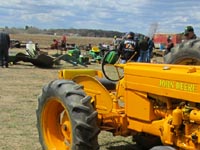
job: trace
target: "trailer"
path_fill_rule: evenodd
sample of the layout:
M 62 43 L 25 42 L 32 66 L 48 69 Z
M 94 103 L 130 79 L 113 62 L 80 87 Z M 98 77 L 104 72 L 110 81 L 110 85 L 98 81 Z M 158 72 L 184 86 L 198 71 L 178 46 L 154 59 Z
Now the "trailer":
M 175 46 L 180 43 L 181 43 L 182 39 L 182 36 L 184 36 L 180 33 L 171 34 L 167 33 L 158 33 L 154 34 L 153 38 L 154 44 L 156 49 L 165 49 L 165 47 L 167 44 L 167 38 L 170 36 L 174 45 Z

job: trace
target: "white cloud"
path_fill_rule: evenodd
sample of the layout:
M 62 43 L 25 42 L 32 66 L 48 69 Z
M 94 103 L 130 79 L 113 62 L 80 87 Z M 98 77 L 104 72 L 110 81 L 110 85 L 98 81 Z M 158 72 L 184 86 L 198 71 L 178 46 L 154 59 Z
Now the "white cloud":
M 159 31 L 174 32 L 181 32 L 185 25 L 191 24 L 198 28 L 200 20 L 200 3 L 198 3 L 194 0 L 186 1 L 188 0 L 170 0 L 166 1 L 154 0 L 127 0 L 123 1 L 113 0 L 103 0 L 99 1 L 93 0 L 38 0 L 31 1 L 23 0 L 10 0 L 8 1 L 2 1 L 0 4 L 0 18 L 1 16 L 0 24 L 3 26 L 10 26 L 10 27 L 29 24 L 33 26 L 45 28 L 50 28 L 51 26 L 55 28 L 67 28 L 71 27 L 78 28 L 92 28 L 112 30 L 119 30 L 124 32 L 132 30 L 135 32 L 147 33 L 151 24 L 155 22 L 159 24 Z

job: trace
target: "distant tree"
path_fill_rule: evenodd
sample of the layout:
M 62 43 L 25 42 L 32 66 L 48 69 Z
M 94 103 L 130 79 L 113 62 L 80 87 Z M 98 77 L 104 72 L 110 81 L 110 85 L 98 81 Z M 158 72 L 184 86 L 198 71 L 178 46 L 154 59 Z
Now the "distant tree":
M 20 28 L 10 27 L 12 28 L 5 27 L 7 31 L 8 32 L 13 34 L 20 33 L 39 34 L 37 33 L 44 34 L 53 35 L 55 33 L 59 36 L 64 34 L 69 35 L 74 35 L 86 37 L 106 37 L 113 38 L 114 36 L 121 37 L 125 34 L 123 32 L 113 31 L 102 30 L 98 29 L 99 30 L 89 29 L 76 29 L 72 28 L 68 29 L 40 29 L 36 27 L 26 25 L 24 28 Z
M 25 30 L 28 30 L 29 28 L 29 26 L 27 24 L 25 27 Z

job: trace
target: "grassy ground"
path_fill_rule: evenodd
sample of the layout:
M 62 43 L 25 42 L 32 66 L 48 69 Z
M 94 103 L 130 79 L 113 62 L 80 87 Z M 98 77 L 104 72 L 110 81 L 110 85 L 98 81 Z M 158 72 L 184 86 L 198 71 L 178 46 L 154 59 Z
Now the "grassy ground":
M 16 39 L 22 42 L 23 43 L 27 43 L 25 42 L 31 41 L 35 43 L 38 43 L 41 47 L 45 48 L 50 47 L 51 43 L 52 43 L 53 39 L 57 39 L 59 41 L 61 40 L 61 36 L 49 35 L 30 34 L 29 34 L 12 34 L 10 35 L 11 39 Z M 108 44 L 108 45 L 112 43 L 112 38 L 104 38 L 86 37 L 67 37 L 67 43 L 71 43 L 70 44 L 74 43 L 79 46 L 82 45 L 86 45 L 91 44 L 93 46 L 100 44 L 98 43 L 103 43 Z
M 62 66 L 57 66 L 52 69 L 41 69 L 36 67 L 29 63 L 20 62 L 19 64 L 9 66 L 9 68 L 0 68 L 0 150 L 41 150 L 41 146 L 39 142 L 37 129 L 36 126 L 36 111 L 38 103 L 37 100 L 38 95 L 40 94 L 43 86 L 53 80 L 57 78 L 59 69 L 75 68 L 72 65 L 64 62 L 62 62 Z M 124 138 L 119 136 L 114 138 L 111 133 L 105 132 L 100 132 L 99 138 L 100 150 L 139 150 L 134 144 L 131 137 Z M 46 36 L 42 35 L 38 36 L 32 35 L 11 35 L 11 38 L 22 40 L 22 41 L 31 40 L 35 42 L 41 42 L 38 44 L 46 47 L 50 44 L 53 37 L 51 36 Z M 75 44 L 79 40 L 79 44 L 98 43 L 98 39 L 80 38 L 76 38 L 68 40 Z M 96 64 L 89 65 L 89 68 L 101 69 L 101 65 L 96 63 Z M 15 53 L 21 51 L 25 51 L 25 49 L 11 49 L 10 52 Z M 100 39 L 101 42 L 109 43 L 110 39 Z M 57 51 L 44 50 L 52 54 Z
M 9 68 L 0 68 L 0 150 L 41 150 L 41 146 L 39 142 L 37 129 L 36 126 L 36 111 L 38 103 L 37 100 L 38 95 L 40 94 L 43 86 L 49 82 L 57 78 L 59 70 L 65 68 L 75 68 L 70 64 L 62 62 L 62 66 L 57 66 L 52 69 L 41 69 L 34 66 L 30 63 L 19 62 L 17 65 L 10 65 Z M 99 136 L 99 142 L 101 150 L 127 150 L 136 149 L 131 140 L 131 137 L 126 138 L 118 137 L 113 137 L 112 134 L 105 132 L 101 132 Z M 35 41 L 40 41 L 42 45 L 47 47 L 51 41 L 52 37 L 41 35 L 36 37 L 32 35 L 11 35 L 11 39 L 12 38 L 18 39 L 22 41 L 30 40 Z M 79 41 L 79 43 L 84 43 L 89 44 L 85 41 L 97 43 L 97 39 L 82 39 L 71 40 L 71 42 Z M 10 52 L 12 53 L 21 52 L 19 51 L 25 52 L 25 49 L 11 49 Z M 88 67 L 93 68 L 100 69 L 100 64 L 93 64 Z M 52 54 L 57 51 L 53 51 L 43 50 Z
M 37 68 L 27 63 L 21 63 L 17 65 L 13 65 L 8 68 L 0 68 L 0 109 L 0 144 L 0 149 L 5 150 L 42 150 L 38 140 L 38 133 L 36 127 L 36 114 L 35 112 L 38 104 L 37 99 L 38 96 L 41 92 L 43 86 L 52 80 L 57 78 L 57 74 L 60 68 L 48 69 L 43 69 Z M 118 137 L 113 137 L 110 133 L 102 132 L 99 136 L 99 142 L 101 150 L 112 150 L 116 150 L 127 149 L 125 150 L 133 149 L 131 137 L 126 138 Z M 65 68 L 72 68 L 72 66 L 68 64 L 65 64 Z M 98 68 L 101 66 L 97 63 L 94 68 Z

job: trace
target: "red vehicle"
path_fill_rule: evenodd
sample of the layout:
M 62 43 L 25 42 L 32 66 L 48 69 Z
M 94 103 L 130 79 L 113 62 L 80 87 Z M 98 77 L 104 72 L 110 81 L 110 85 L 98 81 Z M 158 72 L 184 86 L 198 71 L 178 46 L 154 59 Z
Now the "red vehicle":
M 164 49 L 167 44 L 167 38 L 170 36 L 172 40 L 172 41 L 174 44 L 174 46 L 182 41 L 182 35 L 181 33 L 177 34 L 173 34 L 161 33 L 157 33 L 155 34 L 154 34 L 153 38 L 154 40 L 155 48 Z

